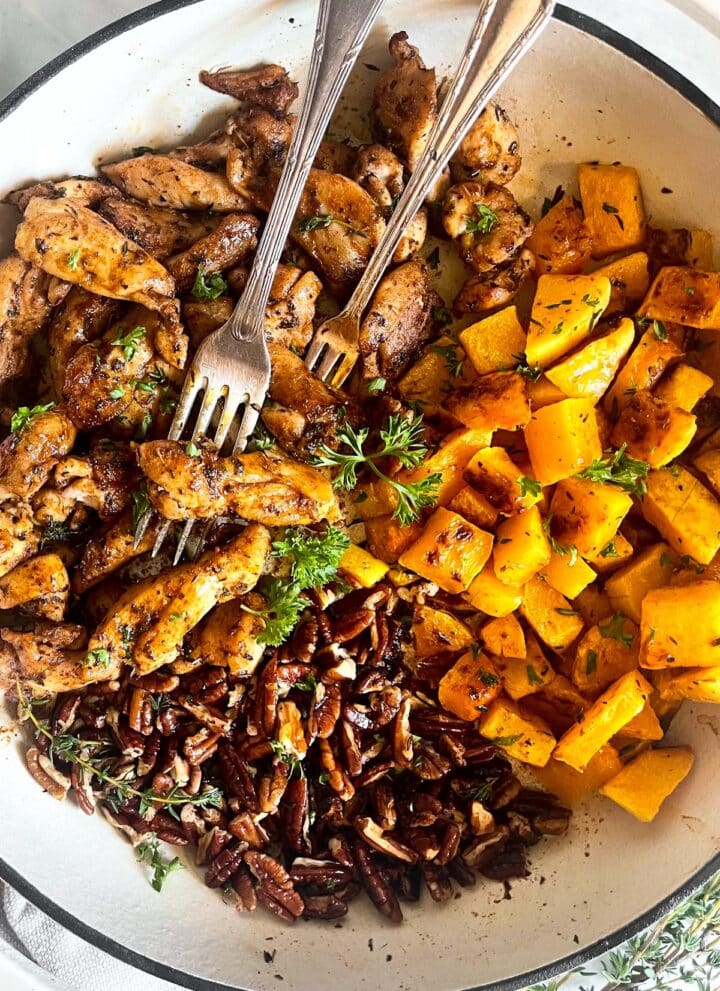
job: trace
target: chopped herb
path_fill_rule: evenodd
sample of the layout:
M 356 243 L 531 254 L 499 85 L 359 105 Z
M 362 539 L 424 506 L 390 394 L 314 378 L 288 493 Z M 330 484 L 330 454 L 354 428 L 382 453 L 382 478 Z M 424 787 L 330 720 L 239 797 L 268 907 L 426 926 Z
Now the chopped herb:
M 674 564 L 673 557 L 667 552 L 662 552 L 660 556 L 660 563 L 661 567 L 671 566 Z
M 383 392 L 385 389 L 388 381 L 382 377 L 376 377 L 368 382 L 366 388 L 370 395 Z
M 532 665 L 527 665 L 526 669 L 527 675 L 528 683 L 532 685 L 535 684 L 542 684 L 543 680 L 536 672 Z
M 51 402 L 43 405 L 38 405 L 31 408 L 26 406 L 20 406 L 13 415 L 11 419 L 10 427 L 13 434 L 18 435 L 37 417 L 55 408 L 55 402 Z
M 144 440 L 146 437 L 149 429 L 152 424 L 152 415 L 150 412 L 146 412 L 143 416 L 138 428 L 135 440 Z
M 108 650 L 103 648 L 99 648 L 94 650 L 88 651 L 84 659 L 84 663 L 88 666 L 101 666 L 107 668 L 110 663 L 110 654 Z
M 132 509 L 132 523 L 133 529 L 136 529 L 138 524 L 141 519 L 150 509 L 150 503 L 144 483 L 140 488 L 135 490 L 131 493 Z
M 187 444 L 185 448 L 185 452 L 188 456 L 193 457 L 198 457 L 201 452 L 200 448 L 192 441 Z
M 464 357 L 458 357 L 456 344 L 450 342 L 449 344 L 437 345 L 432 348 L 433 353 L 441 356 L 444 360 L 452 377 L 459 378 L 463 375 Z
M 324 534 L 317 534 L 295 528 L 288 528 L 282 539 L 274 542 L 272 546 L 273 556 L 289 558 L 292 579 L 301 588 L 322 588 L 336 576 L 340 560 L 350 544 L 348 536 L 340 529 L 330 525 Z
M 526 354 L 518 353 L 512 356 L 517 363 L 514 371 L 519 374 L 525 377 L 530 381 L 535 382 L 539 380 L 543 373 L 541 368 L 537 366 L 530 366 L 527 361 Z
M 596 671 L 597 665 L 597 654 L 594 650 L 589 650 L 586 656 L 586 675 L 591 675 Z
M 452 323 L 453 319 L 452 314 L 448 307 L 444 306 L 433 306 L 431 309 L 432 320 L 437 324 L 443 326 Z
M 478 676 L 483 685 L 487 687 L 495 687 L 499 682 L 499 677 L 492 672 L 484 669 L 480 669 Z
M 614 558 L 619 557 L 619 553 L 617 550 L 616 545 L 614 541 L 610 541 L 599 553 L 599 556 L 605 558 Z
M 555 610 L 559 615 L 568 616 L 578 616 L 580 615 L 578 610 L 570 608 L 556 607 Z
M 282 762 L 290 767 L 290 775 L 291 779 L 296 773 L 300 778 L 305 776 L 304 768 L 301 760 L 286 748 L 281 741 L 275 740 L 269 740 L 268 743 L 272 751 Z
M 557 205 L 566 193 L 562 185 L 558 185 L 555 190 L 554 195 L 550 198 L 544 198 L 541 208 L 541 217 L 544 217 L 553 206 Z
M 685 294 L 690 296 L 694 296 L 696 292 L 696 291 L 695 287 L 691 286 L 686 286 L 684 289 Z
M 478 203 L 474 205 L 477 217 L 468 217 L 466 223 L 466 232 L 484 235 L 489 234 L 499 222 L 497 214 L 483 203 Z
M 240 607 L 245 611 L 261 617 L 264 621 L 264 628 L 257 636 L 258 642 L 271 646 L 278 646 L 290 636 L 304 610 L 309 604 L 308 599 L 302 594 L 302 590 L 297 583 L 284 581 L 278 578 L 269 578 L 259 590 L 266 601 L 263 609 L 255 610 L 244 604 Z
M 602 206 L 603 211 L 615 217 L 616 220 L 621 230 L 624 230 L 624 222 L 617 207 L 611 204 L 607 203 L 603 203 Z
M 541 495 L 542 487 L 538 481 L 532 478 L 525 476 L 521 476 L 518 480 L 521 498 L 527 496 L 528 494 L 533 497 L 539 496 Z
M 658 340 L 663 341 L 668 340 L 668 332 L 666 326 L 662 321 L 656 319 L 652 321 L 652 327 L 654 335 Z
M 562 544 L 554 538 L 551 532 L 551 524 L 553 515 L 551 512 L 542 523 L 542 528 L 546 535 L 551 548 L 554 553 L 563 556 L 567 554 L 571 557 L 568 563 L 571 568 L 576 564 L 578 557 L 578 551 L 576 545 L 566 545 Z
M 146 328 L 141 326 L 137 326 L 125 335 L 117 338 L 111 342 L 112 346 L 117 346 L 122 348 L 125 359 L 130 361 L 135 355 L 138 348 L 140 339 L 146 334 Z
M 499 747 L 508 747 L 516 743 L 521 739 L 524 734 L 521 733 L 493 738 L 488 738 L 491 743 Z
M 80 253 L 80 249 L 76 247 L 69 255 L 67 261 L 68 268 L 72 271 L 76 271 L 79 266 Z
M 627 647 L 631 646 L 634 638 L 632 633 L 626 633 L 623 628 L 626 619 L 621 613 L 616 612 L 610 622 L 606 624 L 600 624 L 599 629 L 601 636 L 607 639 L 613 639 L 617 640 Z
M 124 389 L 120 386 L 119 386 L 110 391 L 108 395 L 110 399 L 117 400 L 124 398 L 125 394 Z
M 175 621 L 179 621 L 185 618 L 186 614 L 185 612 L 178 612 L 170 614 L 169 618 Z
M 367 233 L 353 226 L 343 219 L 329 214 L 321 214 L 309 216 L 297 222 L 297 230 L 304 233 L 327 228 L 334 223 L 346 228 L 346 236 L 357 235 L 367 239 Z
M 314 674 L 310 673 L 306 678 L 295 682 L 292 688 L 305 692 L 313 692 L 318 684 L 317 680 Z
M 155 835 L 149 840 L 144 840 L 135 848 L 138 861 L 149 865 L 153 870 L 151 885 L 155 891 L 160 892 L 167 878 L 176 871 L 183 869 L 183 865 L 177 856 L 168 861 L 162 859 L 159 850 L 159 841 Z
M 586 479 L 599 483 L 613 484 L 628 492 L 638 496 L 644 495 L 647 488 L 645 479 L 649 471 L 649 466 L 647 462 L 631 458 L 625 452 L 628 445 L 624 444 L 614 452 L 610 450 L 606 451 L 607 457 L 603 459 L 594 460 L 589 467 L 578 473 L 577 477 Z
M 560 320 L 555 326 L 552 331 L 552 335 L 558 335 L 563 332 L 564 326 L 564 320 Z
M 207 277 L 204 269 L 199 266 L 191 292 L 194 297 L 198 299 L 209 300 L 215 300 L 227 292 L 227 282 L 220 272 L 216 272 Z

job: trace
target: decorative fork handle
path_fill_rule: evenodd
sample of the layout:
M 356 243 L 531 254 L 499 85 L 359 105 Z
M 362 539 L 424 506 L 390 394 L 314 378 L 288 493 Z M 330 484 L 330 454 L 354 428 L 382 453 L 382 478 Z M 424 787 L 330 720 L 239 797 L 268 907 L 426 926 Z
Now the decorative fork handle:
M 309 171 L 345 83 L 384 0 L 320 0 L 315 36 L 305 93 L 302 99 L 294 134 L 247 282 L 230 322 L 232 336 L 239 341 L 250 342 L 264 333 L 264 314 L 276 268 L 292 223 Z
M 446 94 L 420 161 L 409 179 L 383 234 L 344 312 L 360 318 L 391 259 L 411 219 L 423 204 L 429 190 L 474 121 L 542 29 L 552 14 L 555 0 L 483 0 L 460 63 Z

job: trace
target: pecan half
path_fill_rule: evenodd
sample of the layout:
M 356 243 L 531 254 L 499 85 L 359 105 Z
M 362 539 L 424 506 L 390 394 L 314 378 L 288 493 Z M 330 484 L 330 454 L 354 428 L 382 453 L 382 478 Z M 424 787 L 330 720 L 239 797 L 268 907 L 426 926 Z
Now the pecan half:
M 26 761 L 29 771 L 41 787 L 56 800 L 63 800 L 71 786 L 71 781 L 54 766 L 48 757 L 41 753 L 37 747 L 30 747 L 26 754 Z
M 392 921 L 398 923 L 402 921 L 403 917 L 398 899 L 389 882 L 373 859 L 367 847 L 362 841 L 356 841 L 353 847 L 353 856 L 366 891 L 379 912 Z

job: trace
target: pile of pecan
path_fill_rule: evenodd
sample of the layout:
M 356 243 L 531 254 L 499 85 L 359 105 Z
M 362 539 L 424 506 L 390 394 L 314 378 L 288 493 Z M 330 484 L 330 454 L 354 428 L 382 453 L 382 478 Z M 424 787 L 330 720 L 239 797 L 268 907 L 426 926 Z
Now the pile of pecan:
M 398 923 L 402 918 L 401 901 L 417 901 L 424 886 L 438 903 L 451 899 L 455 885 L 466 887 L 476 883 L 476 873 L 501 881 L 527 876 L 526 849 L 543 835 L 564 833 L 570 813 L 549 794 L 521 787 L 507 759 L 471 726 L 439 708 L 435 686 L 454 658 L 439 656 L 417 664 L 408 646 L 412 606 L 395 587 L 385 583 L 370 590 L 357 589 L 335 601 L 332 592 L 315 593 L 313 605 L 289 642 L 267 655 L 250 680 L 235 679 L 226 669 L 179 661 L 174 672 L 135 677 L 58 697 L 48 723 L 54 734 L 69 733 L 84 741 L 104 741 L 102 766 L 107 774 L 158 795 L 202 795 L 204 789 L 220 788 L 222 798 L 217 807 L 144 805 L 136 795 L 123 797 L 87 769 L 70 762 L 41 735 L 32 750 L 28 765 L 39 782 L 59 798 L 72 789 L 83 811 L 92 813 L 96 805 L 137 844 L 150 833 L 175 846 L 194 845 L 196 863 L 205 869 L 205 884 L 231 893 L 239 909 L 254 910 L 258 903 L 290 923 L 300 916 L 334 920 L 346 914 L 349 902 L 364 890 L 381 914 Z

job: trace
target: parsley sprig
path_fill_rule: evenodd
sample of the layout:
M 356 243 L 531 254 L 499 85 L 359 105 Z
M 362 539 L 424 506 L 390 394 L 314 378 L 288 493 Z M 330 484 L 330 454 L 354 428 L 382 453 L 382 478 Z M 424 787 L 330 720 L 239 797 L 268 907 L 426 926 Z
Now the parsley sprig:
M 297 582 L 288 582 L 276 577 L 266 580 L 259 590 L 265 601 L 265 606 L 261 609 L 254 609 L 242 603 L 243 610 L 264 619 L 264 627 L 257 637 L 258 642 L 270 646 L 278 646 L 288 638 L 294 629 L 304 609 L 310 604 Z
M 369 236 L 362 230 L 355 227 L 343 219 L 330 214 L 318 214 L 306 217 L 298 221 L 296 226 L 299 232 L 306 233 L 321 229 L 325 229 L 329 227 L 333 224 L 338 224 L 346 229 L 346 236 L 355 235 L 365 238 Z
M 191 293 L 196 299 L 209 300 L 216 300 L 226 292 L 228 287 L 227 282 L 220 272 L 213 273 L 208 276 L 203 268 L 199 266 Z
M 589 467 L 578 473 L 578 477 L 596 482 L 615 485 L 628 492 L 637 496 L 643 496 L 647 490 L 645 479 L 648 474 L 650 466 L 647 462 L 632 458 L 626 454 L 627 444 L 623 444 L 614 452 L 610 450 L 606 451 L 607 457 L 594 460 Z
M 339 562 L 350 543 L 348 536 L 340 529 L 330 525 L 324 534 L 318 534 L 296 528 L 288 528 L 282 539 L 273 542 L 273 555 L 277 557 L 285 557 L 289 559 L 292 579 L 303 589 L 310 588 L 321 588 L 334 578 L 337 573 Z
M 380 448 L 374 452 L 365 451 L 365 445 L 369 436 L 369 429 L 363 428 L 356 431 L 348 422 L 338 432 L 338 441 L 349 450 L 337 451 L 323 445 L 314 461 L 316 465 L 340 469 L 333 483 L 334 487 L 351 490 L 357 486 L 359 469 L 367 468 L 378 478 L 394 488 L 398 497 L 398 504 L 393 514 L 404 526 L 418 519 L 421 509 L 435 504 L 438 488 L 442 478 L 436 471 L 418 482 L 406 482 L 388 475 L 377 465 L 384 458 L 395 457 L 405 469 L 417 468 L 429 452 L 422 439 L 423 419 L 422 414 L 417 414 L 410 418 L 392 414 L 379 432 Z
M 466 232 L 471 233 L 478 233 L 484 235 L 490 233 L 499 222 L 497 215 L 491 208 L 482 203 L 475 203 L 476 217 L 469 216 L 466 221 Z
M 463 373 L 464 363 L 464 356 L 458 357 L 458 351 L 455 343 L 448 343 L 446 344 L 439 344 L 432 347 L 432 352 L 442 357 L 446 364 L 449 372 L 452 377 L 457 378 L 461 377 Z
M 51 402 L 43 405 L 38 405 L 31 408 L 26 406 L 19 407 L 12 417 L 10 427 L 13 434 L 18 435 L 37 417 L 55 408 L 55 402 Z
M 146 332 L 146 328 L 142 326 L 137 326 L 123 336 L 119 336 L 111 342 L 112 346 L 117 346 L 122 348 L 124 356 L 126 360 L 131 360 L 135 355 L 139 346 L 140 341 Z
M 161 892 L 165 882 L 170 875 L 185 867 L 177 856 L 168 861 L 163 859 L 160 853 L 158 837 L 153 834 L 151 838 L 138 844 L 136 851 L 136 855 L 139 862 L 149 865 L 153 871 L 151 885 L 155 891 Z

